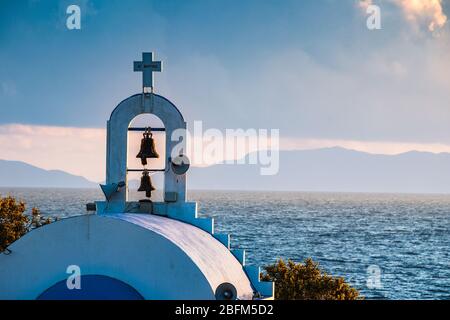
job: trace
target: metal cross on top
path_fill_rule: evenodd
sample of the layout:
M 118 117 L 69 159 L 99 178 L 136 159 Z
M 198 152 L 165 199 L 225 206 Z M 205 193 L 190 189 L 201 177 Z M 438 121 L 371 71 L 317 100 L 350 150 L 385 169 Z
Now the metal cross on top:
M 134 61 L 134 71 L 136 72 L 138 71 L 143 73 L 143 89 L 145 92 L 145 88 L 151 88 L 151 91 L 153 91 L 153 72 L 162 72 L 162 61 L 153 61 L 153 52 L 144 52 L 142 55 L 142 61 Z

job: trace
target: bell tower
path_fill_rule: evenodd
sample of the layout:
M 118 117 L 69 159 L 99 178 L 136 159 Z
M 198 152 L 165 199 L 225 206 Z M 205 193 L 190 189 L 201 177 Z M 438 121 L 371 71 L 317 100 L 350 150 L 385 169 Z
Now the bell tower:
M 134 62 L 134 71 L 142 72 L 142 93 L 136 94 L 120 102 L 113 111 L 107 124 L 106 184 L 101 186 L 107 201 L 96 202 L 97 212 L 102 213 L 118 213 L 135 212 L 163 214 L 167 211 L 167 207 L 180 207 L 186 205 L 186 172 L 189 167 L 189 161 L 185 154 L 186 150 L 186 122 L 177 107 L 167 99 L 154 93 L 153 78 L 153 72 L 162 72 L 162 62 L 153 60 L 153 53 L 143 53 L 142 60 Z M 135 156 L 142 159 L 142 168 L 130 168 L 128 161 L 128 133 L 132 131 L 142 131 L 141 151 Z M 142 172 L 140 191 L 146 191 L 147 198 L 137 202 L 128 201 L 130 188 L 128 177 L 129 172 Z M 164 190 L 162 190 L 163 202 L 153 202 L 151 196 L 151 181 L 149 175 L 155 172 L 162 172 L 164 176 Z M 130 124 L 135 117 L 145 114 L 151 114 L 159 118 L 163 122 L 163 127 L 157 128 L 146 126 L 139 128 L 130 128 Z M 158 150 L 162 150 L 166 151 L 160 153 L 164 155 L 164 169 L 152 169 L 152 158 L 159 157 Z M 156 145 L 152 137 L 153 133 L 158 131 L 165 133 L 165 145 Z
M 142 61 L 134 64 L 135 71 L 143 71 L 142 92 L 125 99 L 114 109 L 107 124 L 106 184 L 101 186 L 106 199 L 87 205 L 87 209 L 96 214 L 82 214 L 55 222 L 33 230 L 10 246 L 10 255 L 0 255 L 0 299 L 108 299 L 229 300 L 272 299 L 274 295 L 274 283 L 261 281 L 259 267 L 246 264 L 245 249 L 232 247 L 229 234 L 214 232 L 214 218 L 198 216 L 196 202 L 186 202 L 186 173 L 189 167 L 186 151 L 186 123 L 176 106 L 165 98 L 154 93 L 152 72 L 163 70 L 161 63 L 153 61 L 151 53 L 144 53 Z M 142 173 L 142 197 L 144 201 L 130 201 L 128 194 L 130 190 L 137 187 L 129 183 L 128 176 L 130 172 Z M 164 184 L 162 200 L 154 202 L 149 175 L 156 170 L 163 174 Z M 81 271 L 80 280 L 82 284 L 80 290 L 71 290 L 67 285 L 67 269 L 75 263 Z M 138 115 L 153 115 L 160 119 L 159 124 L 145 122 L 142 127 L 136 127 L 134 120 Z M 129 139 L 130 131 L 137 131 L 143 134 L 142 142 Z M 152 134 L 159 131 L 165 134 L 165 140 L 152 139 Z M 98 287 L 109 289 L 99 293 Z M 153 117 L 143 116 L 145 121 Z

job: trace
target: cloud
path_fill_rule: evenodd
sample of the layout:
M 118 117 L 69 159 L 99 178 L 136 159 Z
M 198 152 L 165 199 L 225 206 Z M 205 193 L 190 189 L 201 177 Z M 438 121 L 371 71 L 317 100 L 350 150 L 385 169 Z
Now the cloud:
M 94 181 L 100 181 L 104 180 L 105 166 L 105 130 L 101 129 L 60 127 L 25 125 L 19 124 L 10 124 L 6 125 L 0 125 L 0 159 L 22 161 L 49 170 L 53 169 L 62 170 L 77 175 L 83 176 Z
M 235 70 L 229 70 L 221 60 L 208 58 L 191 58 L 171 66 L 169 81 L 165 88 L 171 88 L 163 94 L 180 106 L 191 127 L 194 120 L 204 120 L 205 127 L 230 128 L 280 129 L 281 136 L 352 141 L 376 141 L 429 144 L 450 144 L 450 128 L 447 120 L 450 116 L 450 111 L 448 107 L 450 78 L 448 53 L 450 49 L 450 43 L 446 37 L 415 39 L 394 33 L 381 45 L 375 45 L 371 40 L 379 35 L 371 32 L 367 39 L 356 41 L 355 45 L 344 47 L 337 45 L 333 47 L 331 58 L 309 53 L 301 48 L 278 49 L 275 59 L 271 56 L 253 60 L 237 74 Z M 187 84 L 184 78 L 189 72 L 191 81 Z
M 394 4 L 401 9 L 405 17 L 412 25 L 415 29 L 421 29 L 424 25 L 428 31 L 435 33 L 444 27 L 447 21 L 447 17 L 443 9 L 442 0 L 385 0 L 385 2 Z M 371 0 L 360 0 L 357 5 L 365 11 L 370 5 L 379 4 Z M 383 1 L 378 1 L 381 6 Z
M 444 153 L 442 152 L 450 153 L 450 145 L 435 143 L 428 144 L 420 143 L 397 142 L 375 141 L 340 140 L 326 139 L 308 139 L 284 138 L 281 144 L 281 148 L 284 150 L 304 150 L 322 148 L 340 147 L 353 150 L 374 154 L 396 155 L 407 152 L 414 151 L 437 153 Z
M 42 126 L 15 124 L 0 125 L 0 159 L 21 161 L 49 170 L 62 170 L 77 175 L 83 176 L 93 181 L 99 182 L 105 180 L 105 158 L 106 150 L 105 146 L 106 134 L 105 129 Z M 443 152 L 450 152 L 450 145 L 440 144 L 429 144 L 375 141 L 340 140 L 332 139 L 313 139 L 281 137 L 280 150 L 302 150 L 333 147 L 339 147 L 377 154 L 397 154 L 414 150 L 438 153 Z M 225 153 L 223 157 L 230 160 L 230 156 Z M 201 137 L 194 137 L 199 140 L 195 143 L 201 143 Z M 199 162 L 194 166 L 203 166 Z M 237 154 L 239 159 L 243 154 Z M 204 139 L 203 146 L 207 146 Z M 247 150 L 251 152 L 256 150 Z
M 430 32 L 434 32 L 444 27 L 447 21 L 447 16 L 443 13 L 442 0 L 397 0 L 393 2 L 398 4 L 403 10 L 405 15 L 408 20 L 417 25 L 425 24 Z
M 361 0 L 358 2 L 358 6 L 364 10 L 364 11 L 371 5 L 373 5 L 373 0 Z

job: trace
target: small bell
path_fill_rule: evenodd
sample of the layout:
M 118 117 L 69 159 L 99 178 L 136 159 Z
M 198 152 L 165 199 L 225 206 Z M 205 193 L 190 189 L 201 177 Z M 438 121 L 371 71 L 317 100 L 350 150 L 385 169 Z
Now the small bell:
M 147 165 L 147 158 L 159 158 L 159 154 L 156 151 L 155 144 L 150 128 L 147 128 L 144 133 L 141 141 L 141 145 L 140 150 L 136 157 L 136 158 L 140 158 L 141 160 L 142 165 Z
M 141 183 L 139 188 L 138 191 L 145 191 L 146 193 L 146 197 L 150 198 L 151 196 L 151 191 L 154 191 L 155 189 L 152 184 L 150 176 L 148 170 L 144 170 L 141 179 Z

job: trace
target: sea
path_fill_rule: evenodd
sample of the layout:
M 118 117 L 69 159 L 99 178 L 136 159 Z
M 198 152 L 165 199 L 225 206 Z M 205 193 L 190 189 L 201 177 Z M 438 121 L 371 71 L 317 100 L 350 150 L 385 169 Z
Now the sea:
M 216 232 L 230 233 L 233 247 L 246 249 L 248 264 L 266 265 L 275 263 L 279 258 L 301 262 L 310 256 L 328 274 L 342 277 L 364 295 L 366 299 L 450 299 L 450 195 L 337 193 L 274 192 L 223 191 L 190 191 L 189 200 L 198 202 L 200 216 L 214 217 Z M 99 190 L 87 189 L 46 189 L 0 188 L 0 196 L 11 195 L 26 202 L 28 212 L 33 207 L 39 208 L 44 215 L 64 217 L 86 214 L 85 204 L 103 198 Z

